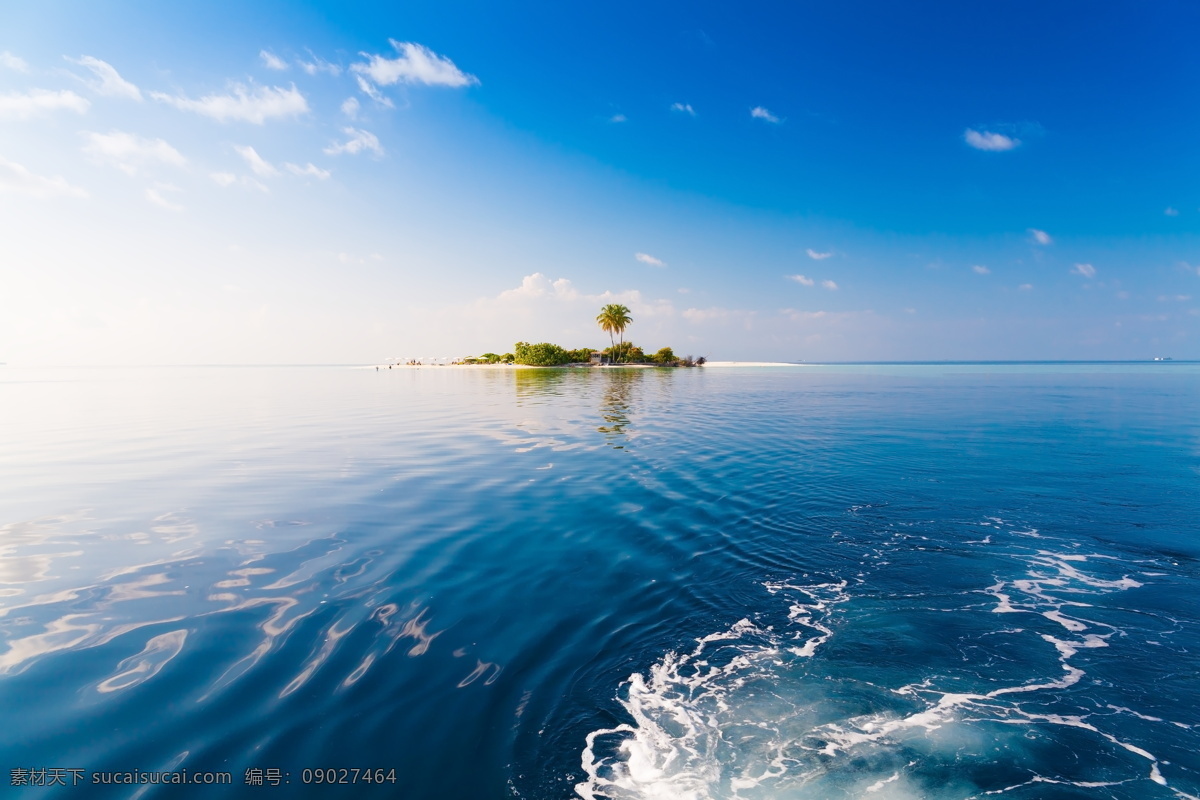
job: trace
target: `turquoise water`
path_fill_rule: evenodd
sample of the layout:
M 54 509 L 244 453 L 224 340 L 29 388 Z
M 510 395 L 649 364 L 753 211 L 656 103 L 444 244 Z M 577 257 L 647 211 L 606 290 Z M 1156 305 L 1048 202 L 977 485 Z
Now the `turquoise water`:
M 7 795 L 36 797 L 382 796 L 413 798 L 1189 798 L 1200 792 L 1200 365 L 916 365 L 621 371 L 370 370 L 339 368 L 0 369 L 0 763 Z M 36 770 L 229 772 L 230 786 L 97 786 L 9 788 L 14 770 Z M 317 784 L 323 768 L 381 770 L 382 784 Z M 245 783 L 270 773 L 280 788 Z

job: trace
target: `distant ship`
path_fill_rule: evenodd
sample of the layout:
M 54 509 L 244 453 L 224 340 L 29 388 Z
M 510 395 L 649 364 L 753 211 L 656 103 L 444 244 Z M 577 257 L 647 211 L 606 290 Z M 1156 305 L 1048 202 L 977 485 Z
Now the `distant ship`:
M 1152 360 L 1156 361 L 1171 361 L 1174 359 L 1171 357 L 1156 357 Z

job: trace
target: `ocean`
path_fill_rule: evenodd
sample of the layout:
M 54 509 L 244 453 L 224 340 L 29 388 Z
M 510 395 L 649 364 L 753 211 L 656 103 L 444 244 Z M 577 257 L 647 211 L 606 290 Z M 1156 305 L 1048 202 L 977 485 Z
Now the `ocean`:
M 590 799 L 1197 798 L 1200 786 L 1200 363 L 1132 364 L 913 364 L 626 370 L 289 367 L 0 368 L 0 783 L 12 797 L 338 797 Z

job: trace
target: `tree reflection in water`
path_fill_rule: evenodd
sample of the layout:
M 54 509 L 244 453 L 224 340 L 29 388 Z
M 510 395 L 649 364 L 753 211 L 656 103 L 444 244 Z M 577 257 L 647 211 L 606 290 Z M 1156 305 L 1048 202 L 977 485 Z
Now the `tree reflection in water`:
M 604 371 L 603 376 L 606 381 L 601 397 L 600 408 L 601 416 L 606 424 L 596 429 L 605 435 L 606 442 L 615 449 L 624 449 L 625 428 L 630 424 L 629 413 L 635 386 L 644 378 L 644 370 L 636 369 L 615 369 Z
M 567 397 L 581 398 L 599 392 L 599 410 L 603 423 L 595 429 L 604 435 L 606 443 L 615 449 L 625 449 L 631 411 L 637 395 L 634 387 L 644 381 L 647 372 L 662 372 L 655 370 L 612 368 L 590 369 L 569 369 L 547 368 L 516 370 L 512 372 L 518 402 L 522 404 L 537 404 L 551 402 L 556 398 Z

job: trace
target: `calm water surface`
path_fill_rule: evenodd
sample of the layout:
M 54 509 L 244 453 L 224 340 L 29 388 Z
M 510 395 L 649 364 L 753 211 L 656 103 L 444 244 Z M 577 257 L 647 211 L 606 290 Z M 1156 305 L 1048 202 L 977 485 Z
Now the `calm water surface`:
M 1200 792 L 1200 366 L 1146 365 L 987 365 L 594 371 L 300 368 L 0 369 L 0 779 L 11 796 L 530 798 L 1193 798 Z M 14 769 L 228 771 L 231 787 L 100 786 L 9 788 Z M 306 785 L 306 769 L 394 769 L 395 784 Z M 279 770 L 280 788 L 246 786 L 257 770 Z

